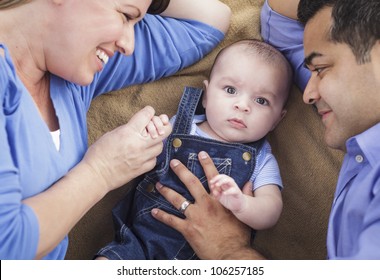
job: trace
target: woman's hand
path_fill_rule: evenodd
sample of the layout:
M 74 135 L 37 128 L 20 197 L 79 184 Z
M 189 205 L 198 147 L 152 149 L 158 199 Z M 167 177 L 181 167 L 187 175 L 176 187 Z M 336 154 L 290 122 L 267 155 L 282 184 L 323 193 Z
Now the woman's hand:
M 156 158 L 161 152 L 163 148 L 163 141 L 171 132 L 171 124 L 167 121 L 163 121 L 153 129 L 154 126 L 161 117 L 154 116 L 155 112 L 152 107 L 148 106 L 135 114 L 128 123 L 117 128 L 105 134 L 92 145 L 88 150 L 83 160 L 105 184 L 109 191 L 121 186 L 136 177 L 152 169 L 156 163 Z
M 195 203 L 189 205 L 184 212 L 186 219 L 182 219 L 158 209 L 153 209 L 152 214 L 155 218 L 181 232 L 201 259 L 260 259 L 264 258 L 250 247 L 250 229 L 234 217 L 231 212 L 224 208 L 215 198 L 208 194 L 197 177 L 190 172 L 186 167 L 177 160 L 171 160 L 171 167 L 180 179 L 187 187 L 195 200 Z M 175 207 L 179 209 L 185 198 L 173 190 L 158 183 L 157 188 L 160 193 Z M 209 180 L 218 174 L 213 162 L 205 152 L 199 153 L 199 159 L 206 175 Z

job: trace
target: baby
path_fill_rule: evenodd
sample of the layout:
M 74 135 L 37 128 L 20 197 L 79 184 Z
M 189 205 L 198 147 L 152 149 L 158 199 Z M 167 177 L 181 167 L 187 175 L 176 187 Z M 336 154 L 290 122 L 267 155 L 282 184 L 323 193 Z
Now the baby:
M 152 208 L 161 208 L 181 217 L 192 200 L 191 195 L 169 167 L 170 160 L 176 158 L 187 166 L 225 207 L 231 210 L 240 220 L 256 230 L 264 229 L 272 226 L 277 222 L 282 210 L 282 200 L 281 195 L 282 183 L 278 165 L 265 138 L 268 133 L 273 130 L 286 114 L 285 106 L 292 82 L 292 71 L 286 59 L 275 49 L 266 43 L 256 40 L 243 40 L 226 47 L 217 55 L 208 80 L 204 81 L 204 90 L 186 87 L 180 102 L 177 114 L 170 122 L 166 114 L 153 118 L 145 132 L 154 138 L 161 134 L 164 126 L 173 124 L 173 131 L 165 141 L 164 149 L 157 161 L 156 168 L 145 176 L 136 189 L 135 194 L 131 193 L 116 206 L 113 211 L 116 228 L 116 239 L 97 254 L 109 259 L 193 259 L 198 258 L 180 233 L 152 218 L 150 212 Z M 157 181 L 172 188 L 187 199 L 180 209 L 175 209 L 154 189 Z M 206 151 L 213 160 L 220 174 L 211 180 L 209 185 L 197 157 L 199 151 Z M 250 180 L 253 184 L 252 189 L 242 191 L 241 188 Z M 244 194 L 252 191 L 254 196 Z M 202 114 L 196 114 L 197 110 L 202 110 Z

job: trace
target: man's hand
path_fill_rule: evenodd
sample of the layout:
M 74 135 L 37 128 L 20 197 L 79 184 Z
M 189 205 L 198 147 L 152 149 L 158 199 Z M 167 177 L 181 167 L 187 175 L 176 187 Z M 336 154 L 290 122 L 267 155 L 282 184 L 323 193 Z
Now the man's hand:
M 171 160 L 171 167 L 176 174 L 187 187 L 195 200 L 184 212 L 186 219 L 182 219 L 158 209 L 153 209 L 152 214 L 155 218 L 181 232 L 190 244 L 200 259 L 260 259 L 264 258 L 250 247 L 250 229 L 246 225 L 242 223 L 228 210 L 223 207 L 212 195 L 208 194 L 197 177 L 190 172 L 186 167 L 177 160 Z M 174 206 L 179 209 L 185 198 L 173 190 L 158 183 L 157 190 Z M 218 173 L 212 161 L 205 152 L 200 152 L 199 158 L 208 180 L 216 176 Z

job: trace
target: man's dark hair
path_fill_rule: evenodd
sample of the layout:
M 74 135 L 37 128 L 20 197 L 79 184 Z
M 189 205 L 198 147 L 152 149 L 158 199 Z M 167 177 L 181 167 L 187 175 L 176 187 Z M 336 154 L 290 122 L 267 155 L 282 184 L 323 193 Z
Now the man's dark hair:
M 337 43 L 343 43 L 349 45 L 359 64 L 370 62 L 370 52 L 376 43 L 380 38 L 380 0 L 300 0 L 298 8 L 298 18 L 304 25 L 319 11 L 323 8 L 328 6 L 333 7 L 332 12 L 332 24 L 330 32 L 330 41 Z
M 334 22 L 331 31 L 331 37 L 333 41 L 340 43 L 345 43 L 349 45 L 359 64 L 370 62 L 370 52 L 376 43 L 380 38 L 380 0 L 337 0 L 332 12 L 332 17 Z
M 336 1 L 337 0 L 300 0 L 298 6 L 297 17 L 298 15 L 298 20 L 305 25 L 312 18 L 323 8 L 326 7 L 333 7 Z

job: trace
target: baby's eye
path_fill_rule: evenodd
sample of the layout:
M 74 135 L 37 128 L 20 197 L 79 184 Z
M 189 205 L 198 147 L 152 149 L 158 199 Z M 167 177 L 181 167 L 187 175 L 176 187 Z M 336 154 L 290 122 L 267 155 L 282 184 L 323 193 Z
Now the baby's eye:
M 261 105 L 269 105 L 269 102 L 264 98 L 259 97 L 255 99 L 256 102 Z
M 236 94 L 236 89 L 233 87 L 227 86 L 225 89 L 225 90 L 227 93 L 233 95 L 231 94 Z

